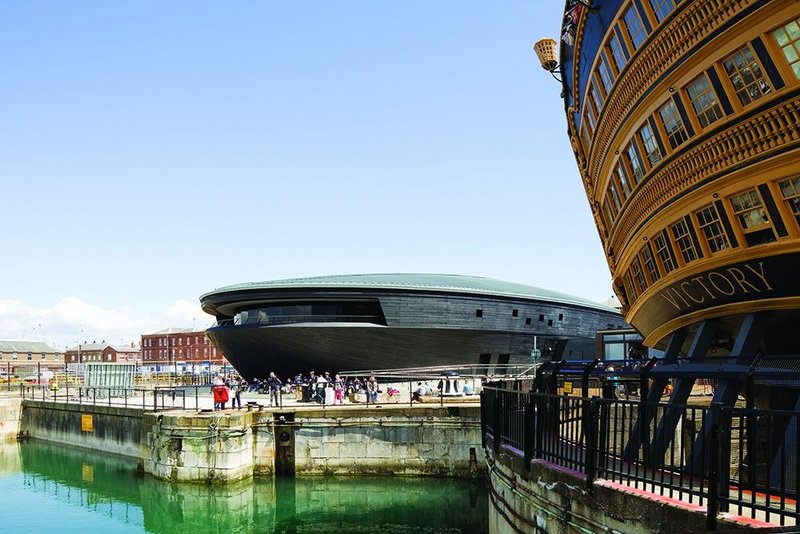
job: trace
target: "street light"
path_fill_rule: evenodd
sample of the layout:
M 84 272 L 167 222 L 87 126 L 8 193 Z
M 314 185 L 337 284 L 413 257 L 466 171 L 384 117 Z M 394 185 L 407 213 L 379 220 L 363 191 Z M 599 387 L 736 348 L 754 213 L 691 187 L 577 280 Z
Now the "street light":
M 166 344 L 167 350 L 168 372 L 168 378 L 169 386 L 172 387 L 172 356 L 170 352 L 169 342 L 170 340 L 171 327 L 167 328 Z

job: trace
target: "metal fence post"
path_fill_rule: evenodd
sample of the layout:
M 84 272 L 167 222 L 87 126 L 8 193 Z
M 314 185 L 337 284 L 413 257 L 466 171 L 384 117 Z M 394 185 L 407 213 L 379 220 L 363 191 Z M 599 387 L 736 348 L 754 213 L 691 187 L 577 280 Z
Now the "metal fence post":
M 480 405 L 481 427 L 481 441 L 482 449 L 486 450 L 486 439 L 487 427 L 486 400 L 488 396 L 485 389 L 480 392 Z
M 719 457 L 718 472 L 719 485 L 720 491 L 719 495 L 729 496 L 729 492 L 731 475 L 731 451 L 732 429 L 732 412 L 720 403 L 720 410 L 719 429 L 720 433 L 718 453 Z M 728 512 L 729 508 L 728 498 L 718 504 L 721 512 Z
M 708 490 L 706 525 L 707 530 L 716 530 L 717 524 L 717 516 L 719 512 L 719 472 L 720 456 L 719 452 L 720 442 L 720 419 L 721 403 L 713 403 L 709 411 L 709 415 L 711 419 L 711 431 L 710 436 L 709 459 Z
M 533 452 L 534 445 L 535 409 L 532 396 L 527 393 L 525 403 L 523 407 L 523 453 L 524 467 L 526 471 L 530 471 L 530 466 L 534 451 Z
M 543 430 L 544 432 L 543 420 L 545 416 L 544 407 L 544 397 L 539 394 L 535 395 L 536 411 L 535 409 L 534 439 L 535 443 L 534 452 L 534 458 L 542 458 L 543 454 L 542 450 L 543 446 Z
M 650 442 L 647 408 L 647 399 L 644 392 L 641 393 L 638 405 L 638 424 L 640 432 L 639 440 L 642 452 L 643 465 L 650 468 Z
M 501 396 L 498 395 L 495 399 L 493 410 L 493 447 L 495 454 L 499 453 L 502 433 L 503 429 L 502 420 L 503 400 Z
M 593 492 L 593 483 L 596 477 L 597 468 L 598 446 L 597 440 L 598 432 L 598 426 L 599 402 L 597 396 L 587 400 L 582 400 L 584 411 L 587 415 L 584 418 L 586 442 L 586 462 L 585 469 L 587 490 L 591 495 Z

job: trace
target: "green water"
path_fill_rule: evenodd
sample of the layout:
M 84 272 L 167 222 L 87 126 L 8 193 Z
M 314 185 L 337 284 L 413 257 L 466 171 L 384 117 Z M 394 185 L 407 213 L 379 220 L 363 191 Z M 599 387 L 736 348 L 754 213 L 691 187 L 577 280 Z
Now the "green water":
M 353 533 L 479 533 L 488 531 L 488 500 L 482 482 L 416 478 L 335 478 L 262 480 L 222 487 L 188 484 L 169 484 L 136 473 L 136 460 L 35 441 L 0 445 L 0 522 L 3 532 L 64 534 L 69 533 L 243 533 L 258 532 L 342 534 Z

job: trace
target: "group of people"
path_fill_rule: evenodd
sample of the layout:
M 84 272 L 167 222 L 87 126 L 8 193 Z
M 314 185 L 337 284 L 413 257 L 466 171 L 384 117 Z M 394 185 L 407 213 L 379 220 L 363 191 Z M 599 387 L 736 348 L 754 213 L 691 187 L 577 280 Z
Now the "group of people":
M 272 372 L 269 379 L 261 380 L 255 379 L 251 390 L 260 393 L 270 393 L 271 397 L 270 405 L 273 401 L 272 396 L 282 393 L 293 394 L 296 401 L 315 402 L 322 404 L 330 403 L 334 405 L 344 405 L 346 397 L 353 400 L 356 394 L 365 393 L 367 403 L 377 403 L 379 390 L 377 379 L 373 376 L 363 380 L 357 377 L 345 379 L 339 374 L 331 375 L 330 371 L 319 374 L 312 370 L 308 375 L 298 374 L 284 383 Z M 278 405 L 276 397 L 274 404 Z
M 295 400 L 322 404 L 331 403 L 331 395 L 333 405 L 344 405 L 347 397 L 353 402 L 358 394 L 363 394 L 367 403 L 377 403 L 380 390 L 376 376 L 363 379 L 356 377 L 345 379 L 338 374 L 332 376 L 328 371 L 318 375 L 314 370 L 307 377 L 300 373 L 285 383 L 273 372 L 265 379 L 254 378 L 250 384 L 240 376 L 224 377 L 220 375 L 213 380 L 212 389 L 215 410 L 225 409 L 229 400 L 232 408 L 241 408 L 241 395 L 245 392 L 252 392 L 262 394 L 269 394 L 269 406 L 282 406 L 282 394 L 294 394 Z
M 236 375 L 225 377 L 218 375 L 212 382 L 212 391 L 214 403 L 214 410 L 224 410 L 228 401 L 230 400 L 232 409 L 241 408 L 241 392 L 247 390 L 248 384 L 244 378 Z
M 261 380 L 263 379 L 254 378 L 249 390 L 251 392 L 262 394 L 269 394 L 269 406 L 282 406 L 281 398 L 281 394 L 283 391 L 283 382 L 277 377 L 276 373 L 271 372 L 268 378 Z

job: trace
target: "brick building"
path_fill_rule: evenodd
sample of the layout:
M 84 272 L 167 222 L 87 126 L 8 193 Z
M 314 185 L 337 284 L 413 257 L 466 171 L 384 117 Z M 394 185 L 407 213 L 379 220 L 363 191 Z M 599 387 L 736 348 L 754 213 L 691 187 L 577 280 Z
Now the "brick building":
M 64 353 L 42 342 L 28 341 L 10 341 L 0 340 L 0 372 L 8 373 L 12 375 L 29 372 L 35 367 L 52 370 L 64 368 Z
M 64 356 L 67 364 L 75 364 L 91 362 L 116 363 L 140 363 L 140 350 L 134 346 L 118 346 L 107 343 L 104 341 L 98 343 L 93 341 L 92 343 L 84 343 L 71 347 L 67 348 Z
M 228 363 L 223 353 L 214 346 L 203 331 L 197 331 L 190 329 L 169 328 L 152 334 L 142 334 L 141 339 L 141 351 L 142 369 L 149 371 L 197 372 L 204 370 L 214 370 Z

